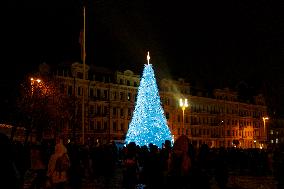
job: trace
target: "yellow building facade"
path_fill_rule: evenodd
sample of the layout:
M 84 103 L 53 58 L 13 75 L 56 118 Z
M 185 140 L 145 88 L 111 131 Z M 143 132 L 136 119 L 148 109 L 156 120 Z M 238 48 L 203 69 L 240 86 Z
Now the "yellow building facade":
M 263 117 L 267 117 L 267 108 L 261 95 L 255 96 L 253 103 L 239 102 L 237 93 L 227 88 L 223 89 L 215 89 L 211 95 L 205 94 L 198 92 L 193 95 L 190 84 L 181 79 L 176 80 L 166 79 L 162 79 L 158 84 L 162 104 L 169 127 L 176 140 L 181 134 L 184 127 L 184 134 L 188 136 L 192 142 L 194 146 L 199 147 L 204 143 L 209 145 L 209 147 L 219 147 L 266 148 L 267 134 Z M 73 96 L 77 99 L 75 113 L 78 118 L 75 125 L 74 121 L 67 121 L 64 125 L 63 136 L 70 137 L 74 135 L 82 142 L 83 137 L 85 139 L 84 143 L 97 141 L 105 143 L 111 140 L 124 140 L 133 113 L 140 80 L 140 75 L 134 74 L 130 69 L 123 72 L 118 71 L 114 72 L 101 68 L 94 69 L 86 64 L 85 79 L 83 81 L 83 65 L 79 63 L 73 63 L 69 69 L 59 71 L 55 74 L 61 92 L 65 95 Z M 185 108 L 184 113 L 178 103 L 181 98 L 188 100 L 189 106 Z M 82 95 L 84 95 L 84 119 L 79 120 L 82 116 Z M 81 129 L 82 125 L 82 120 L 84 120 L 84 130 Z

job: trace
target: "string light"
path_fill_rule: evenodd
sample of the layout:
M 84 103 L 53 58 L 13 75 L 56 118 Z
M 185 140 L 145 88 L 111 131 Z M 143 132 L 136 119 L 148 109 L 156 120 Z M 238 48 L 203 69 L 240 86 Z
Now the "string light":
M 161 148 L 163 143 L 167 140 L 174 141 L 170 130 L 167 124 L 167 121 L 162 107 L 154 73 L 154 71 L 150 63 L 144 65 L 143 73 L 138 90 L 137 99 L 132 119 L 130 123 L 125 142 L 127 144 L 134 141 L 137 145 L 142 146 L 146 145 L 147 146 L 151 143 Z M 147 57 L 147 58 L 149 62 L 149 58 Z

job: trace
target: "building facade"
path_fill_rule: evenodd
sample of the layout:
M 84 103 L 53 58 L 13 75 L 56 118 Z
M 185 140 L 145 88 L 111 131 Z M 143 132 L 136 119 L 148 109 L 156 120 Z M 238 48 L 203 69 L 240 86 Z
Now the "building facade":
M 206 143 L 211 147 L 220 147 L 265 148 L 267 144 L 268 131 L 265 127 L 267 114 L 267 108 L 265 104 L 264 99 L 261 95 L 255 96 L 253 103 L 239 102 L 237 93 L 227 88 L 223 89 L 215 89 L 211 95 L 204 95 L 200 92 L 192 94 L 190 84 L 181 79 L 176 80 L 166 79 L 162 79 L 158 84 L 162 104 L 169 127 L 176 140 L 182 133 L 181 130 L 184 129 L 184 134 L 188 136 L 192 142 L 194 146 L 198 147 L 202 144 Z M 140 77 L 129 70 L 122 72 L 117 71 L 113 72 L 105 69 L 99 68 L 94 69 L 86 64 L 85 69 L 85 80 L 83 80 L 83 65 L 80 63 L 73 63 L 69 69 L 58 70 L 54 76 L 56 77 L 61 93 L 76 98 L 76 107 L 74 114 L 77 119 L 76 121 L 66 121 L 62 134 L 67 137 L 71 137 L 75 135 L 81 142 L 84 137 L 84 142 L 92 142 L 97 141 L 105 143 L 111 140 L 124 140 L 134 109 Z M 183 112 L 179 104 L 179 98 L 188 99 L 189 105 Z M 82 122 L 84 119 L 84 129 L 82 129 Z M 84 99 L 84 105 L 82 105 L 82 99 Z M 83 108 L 84 114 L 81 113 Z

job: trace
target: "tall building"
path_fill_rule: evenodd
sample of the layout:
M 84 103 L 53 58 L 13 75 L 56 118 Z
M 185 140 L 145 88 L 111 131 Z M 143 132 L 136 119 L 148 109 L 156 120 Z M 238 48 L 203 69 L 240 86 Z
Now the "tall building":
M 208 92 L 196 91 L 193 96 L 190 84 L 182 79 L 175 80 L 169 79 L 163 79 L 159 81 L 158 86 L 162 104 L 169 127 L 175 139 L 179 137 L 184 129 L 184 134 L 188 136 L 192 142 L 194 146 L 198 147 L 202 144 L 206 143 L 211 147 L 219 147 L 266 148 L 268 131 L 265 127 L 267 121 L 262 118 L 267 117 L 267 108 L 262 95 L 254 96 L 254 102 L 244 102 L 238 101 L 238 93 L 227 88 L 223 89 L 215 89 L 212 93 Z M 105 143 L 111 140 L 124 140 L 134 108 L 140 79 L 140 75 L 134 74 L 130 69 L 123 72 L 117 71 L 113 72 L 104 68 L 96 68 L 86 65 L 85 80 L 83 80 L 83 65 L 80 63 L 74 63 L 69 67 L 64 69 L 58 70 L 54 76 L 57 80 L 62 95 L 73 96 L 76 107 L 74 111 L 74 117 L 78 117 L 78 119 L 64 123 L 64 128 L 61 133 L 67 137 L 76 136 L 82 143 L 82 138 L 85 138 L 85 142 L 92 141 L 98 141 Z M 81 128 L 82 122 L 79 117 L 82 115 L 82 94 L 84 94 L 85 104 L 84 133 Z M 182 110 L 179 104 L 179 98 L 187 99 L 189 106 Z

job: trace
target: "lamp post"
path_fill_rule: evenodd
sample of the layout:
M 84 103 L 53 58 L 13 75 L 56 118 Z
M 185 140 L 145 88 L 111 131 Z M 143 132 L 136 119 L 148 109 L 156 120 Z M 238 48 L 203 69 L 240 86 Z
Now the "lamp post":
M 185 123 L 184 118 L 184 112 L 186 107 L 188 107 L 188 103 L 187 99 L 180 99 L 179 104 L 182 109 L 183 116 L 182 125 L 182 134 L 184 134 L 184 121 Z
M 41 82 L 41 80 L 39 79 L 30 78 L 31 84 L 31 95 L 33 96 L 34 91 L 34 87 L 35 83 L 40 84 Z
M 31 113 L 31 122 L 30 129 L 26 136 L 25 140 L 25 144 L 27 144 L 28 138 L 30 134 L 30 142 L 32 142 L 32 132 L 34 125 L 34 114 L 33 116 L 34 110 L 33 111 L 34 107 L 34 100 L 32 98 L 31 108 L 32 108 Z M 34 78 L 32 77 L 30 78 L 31 86 L 31 99 L 32 97 L 33 98 L 35 90 L 35 85 L 40 85 L 42 81 L 38 78 Z
M 262 120 L 263 118 L 264 130 L 263 129 L 264 133 L 265 141 L 267 140 L 267 136 L 266 127 L 266 120 L 270 119 L 267 117 L 263 117 Z
M 220 129 L 219 131 L 220 131 L 220 138 L 223 133 L 223 143 L 225 148 L 225 129 L 223 128 L 223 129 L 221 128 L 221 126 L 223 123 L 225 121 L 221 120 L 221 122 L 218 125 Z M 225 127 L 223 126 L 223 127 Z M 221 129 L 222 129 L 222 130 Z M 221 146 L 220 147 L 221 147 Z

